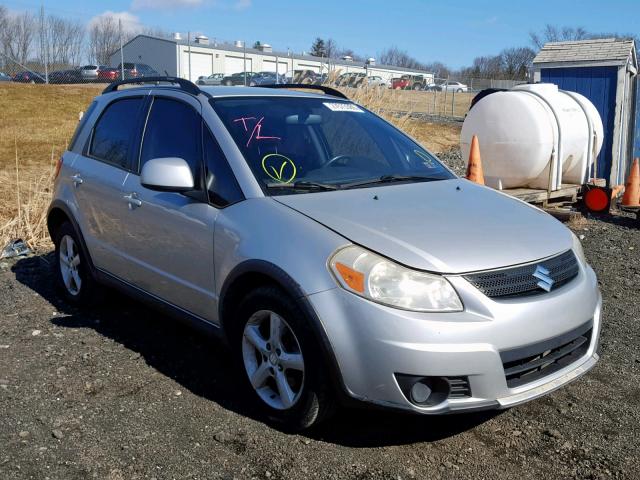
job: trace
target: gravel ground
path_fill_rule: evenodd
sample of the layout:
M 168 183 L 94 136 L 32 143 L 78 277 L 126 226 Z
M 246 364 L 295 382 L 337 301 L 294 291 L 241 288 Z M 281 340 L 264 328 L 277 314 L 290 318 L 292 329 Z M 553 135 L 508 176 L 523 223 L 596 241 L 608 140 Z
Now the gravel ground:
M 630 218 L 620 216 L 574 224 L 577 234 L 582 235 L 587 256 L 598 273 L 604 298 L 604 325 L 598 366 L 585 377 L 546 397 L 504 412 L 438 417 L 419 417 L 383 412 L 341 410 L 334 419 L 303 435 L 286 434 L 262 424 L 242 399 L 226 352 L 216 343 L 113 292 L 105 305 L 97 310 L 76 310 L 58 301 L 52 286 L 51 253 L 0 263 L 0 479 L 69 479 L 268 478 L 446 479 L 639 478 L 637 462 L 640 457 L 640 304 L 640 232 Z

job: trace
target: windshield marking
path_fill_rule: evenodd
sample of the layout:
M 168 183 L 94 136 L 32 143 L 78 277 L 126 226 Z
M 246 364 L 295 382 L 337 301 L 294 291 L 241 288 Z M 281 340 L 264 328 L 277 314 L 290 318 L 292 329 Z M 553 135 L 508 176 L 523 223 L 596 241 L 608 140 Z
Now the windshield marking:
M 254 120 L 257 118 L 255 117 L 243 117 L 233 120 L 233 123 L 242 122 L 243 126 L 244 126 L 245 132 L 248 132 L 247 124 L 246 121 L 249 120 Z
M 261 133 L 262 127 L 262 123 L 265 117 L 263 115 L 256 124 L 246 145 L 246 147 L 249 147 L 253 139 L 258 140 L 270 139 L 275 140 L 281 140 L 281 137 L 273 136 L 262 136 Z
M 289 158 L 281 154 L 275 153 L 271 153 L 264 156 L 261 163 L 263 171 L 271 178 L 276 181 L 282 183 L 290 183 L 297 177 L 297 168 L 294 162 Z M 288 179 L 283 180 L 283 174 L 287 165 L 291 166 L 292 173 Z M 277 165 L 277 159 L 282 159 L 278 170 L 273 164 Z M 269 170 L 270 168 L 273 172 L 273 175 Z M 266 161 L 269 159 L 273 159 L 268 162 Z

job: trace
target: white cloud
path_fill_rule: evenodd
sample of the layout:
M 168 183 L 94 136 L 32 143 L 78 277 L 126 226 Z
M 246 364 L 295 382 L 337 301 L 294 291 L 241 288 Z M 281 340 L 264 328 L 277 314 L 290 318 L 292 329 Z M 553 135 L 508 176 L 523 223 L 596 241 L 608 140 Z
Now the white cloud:
M 117 23 L 119 19 L 122 24 L 122 29 L 125 31 L 138 31 L 142 28 L 142 24 L 137 16 L 125 11 L 120 12 L 116 12 L 108 10 L 100 14 L 95 16 L 88 21 L 89 28 L 96 23 L 105 18 L 111 18 Z
M 200 6 L 204 3 L 203 0 L 133 0 L 131 6 L 131 10 L 156 9 L 174 9 L 188 7 L 196 7 Z

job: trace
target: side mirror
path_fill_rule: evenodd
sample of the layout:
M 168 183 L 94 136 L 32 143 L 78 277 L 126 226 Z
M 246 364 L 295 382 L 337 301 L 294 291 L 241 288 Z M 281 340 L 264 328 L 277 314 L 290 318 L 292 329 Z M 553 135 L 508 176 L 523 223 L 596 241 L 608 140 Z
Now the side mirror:
M 184 159 L 175 157 L 168 157 L 164 158 L 156 158 L 148 160 L 143 166 L 140 177 L 140 181 L 143 186 L 152 190 L 174 192 L 186 192 L 194 189 L 194 182 L 193 175 L 189 166 Z

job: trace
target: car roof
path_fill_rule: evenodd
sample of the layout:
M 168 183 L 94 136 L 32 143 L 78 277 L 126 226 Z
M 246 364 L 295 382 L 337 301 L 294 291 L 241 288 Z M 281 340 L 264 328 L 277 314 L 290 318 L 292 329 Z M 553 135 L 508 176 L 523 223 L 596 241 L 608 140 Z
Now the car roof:
M 302 97 L 337 100 L 344 101 L 344 99 L 320 93 L 316 93 L 286 89 L 253 87 L 235 86 L 205 86 L 203 85 L 198 87 L 204 92 L 215 98 L 230 97 L 249 97 L 262 96 L 285 97 Z

